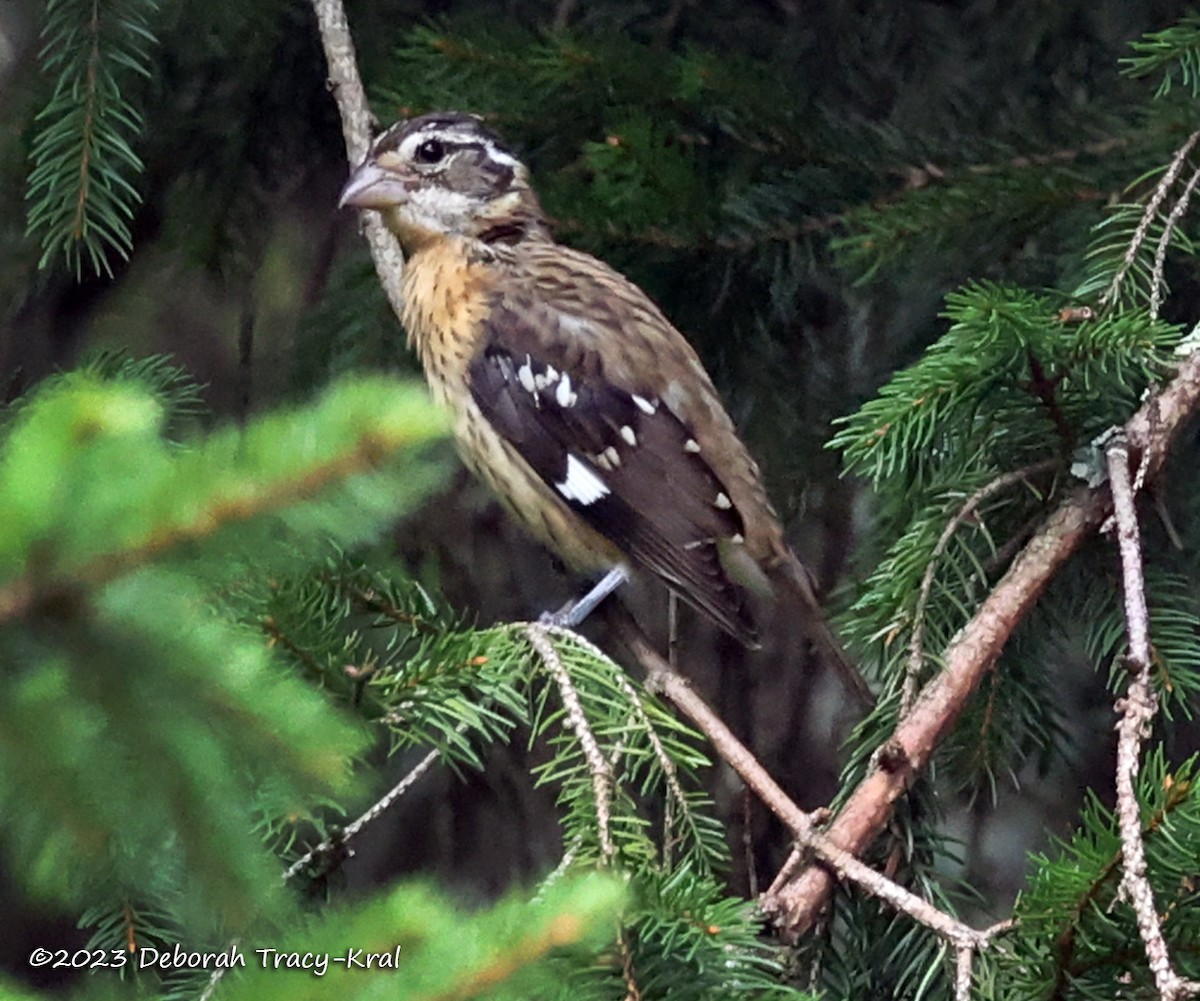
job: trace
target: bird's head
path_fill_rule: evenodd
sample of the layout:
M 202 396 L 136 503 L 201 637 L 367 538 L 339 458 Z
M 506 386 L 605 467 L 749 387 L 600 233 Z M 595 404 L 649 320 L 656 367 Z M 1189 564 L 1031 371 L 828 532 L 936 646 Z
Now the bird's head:
M 545 237 L 544 217 L 529 184 L 527 169 L 477 116 L 456 112 L 440 112 L 422 115 L 394 125 L 376 139 L 363 163 L 353 171 L 341 194 L 339 205 L 378 210 L 409 252 L 432 240 L 447 235 L 465 236 L 492 243 Z

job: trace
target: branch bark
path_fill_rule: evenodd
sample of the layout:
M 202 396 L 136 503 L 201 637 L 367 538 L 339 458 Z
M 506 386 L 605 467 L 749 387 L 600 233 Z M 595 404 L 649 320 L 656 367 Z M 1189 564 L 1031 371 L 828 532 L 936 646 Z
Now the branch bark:
M 357 166 L 365 157 L 371 145 L 373 120 L 357 66 L 355 51 L 342 0 L 311 0 L 327 62 L 329 88 L 338 106 L 350 166 Z M 404 260 L 398 241 L 386 228 L 377 212 L 364 209 L 361 213 L 364 234 L 384 290 L 397 317 L 401 316 L 402 304 L 400 289 Z

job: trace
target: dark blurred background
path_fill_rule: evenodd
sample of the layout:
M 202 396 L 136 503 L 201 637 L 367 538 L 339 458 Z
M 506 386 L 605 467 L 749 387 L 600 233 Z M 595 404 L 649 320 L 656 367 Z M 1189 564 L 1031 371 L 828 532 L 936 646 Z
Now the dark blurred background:
M 380 123 L 440 105 L 485 113 L 527 158 L 561 238 L 601 255 L 647 288 L 702 352 L 767 476 L 794 543 L 833 608 L 844 608 L 878 551 L 867 544 L 874 504 L 825 448 L 834 418 L 850 412 L 937 336 L 943 294 L 971 276 L 1055 286 L 1070 269 L 1101 207 L 1141 172 L 1130 135 L 1148 88 L 1117 73 L 1131 39 L 1175 22 L 1184 4 L 1103 0 L 940 2 L 488 2 L 349 0 L 347 10 Z M 38 63 L 41 2 L 0 1 L 0 393 L 10 400 L 43 377 L 100 351 L 171 355 L 203 384 L 212 421 L 231 421 L 309 393 L 339 372 L 367 366 L 414 372 L 350 216 L 334 207 L 348 168 L 311 10 L 300 0 L 178 0 L 153 13 L 152 77 L 129 84 L 146 125 L 135 146 L 144 163 L 129 259 L 113 258 L 111 275 L 37 267 L 41 251 L 25 234 L 25 181 L 34 117 L 52 87 Z M 345 878 L 363 887 L 400 873 L 423 872 L 476 897 L 547 871 L 561 854 L 549 795 L 532 790 L 520 746 L 475 775 L 433 774 L 363 840 Z M 839 745 L 855 718 L 842 690 L 794 641 L 752 655 L 685 613 L 679 654 L 688 673 L 802 806 L 826 804 L 838 789 Z M 982 912 L 1002 911 L 1019 887 L 1027 853 L 1069 829 L 1083 785 L 1111 772 L 1108 703 L 1101 681 L 1068 645 L 1048 681 L 1069 722 L 1068 752 L 982 798 L 947 803 L 946 833 L 962 840 L 960 874 L 983 893 Z M 562 602 L 579 584 L 518 534 L 483 490 L 464 474 L 417 519 L 396 528 L 396 548 L 415 570 L 481 621 L 526 618 Z M 944 208 L 950 243 L 929 247 L 898 232 L 892 257 L 864 262 L 863 246 L 846 248 L 858 214 L 963 174 L 1013 170 L 1024 157 L 1033 181 L 986 200 Z M 734 881 L 745 892 L 769 878 L 786 850 L 780 833 L 721 769 L 711 778 L 741 864 Z M 22 974 L 24 945 L 67 940 L 71 915 L 41 914 L 0 873 L 4 965 Z M 628 599 L 657 637 L 664 637 L 664 595 L 646 587 Z M 1087 178 L 1072 188 L 1037 183 L 1042 161 Z

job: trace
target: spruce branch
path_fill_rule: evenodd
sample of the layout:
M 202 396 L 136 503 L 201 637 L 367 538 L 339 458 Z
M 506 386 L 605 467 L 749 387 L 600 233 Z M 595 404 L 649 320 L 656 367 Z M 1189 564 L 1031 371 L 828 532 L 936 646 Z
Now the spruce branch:
M 1122 74 L 1136 78 L 1142 78 L 1161 72 L 1162 76 L 1156 89 L 1155 98 L 1164 98 L 1170 93 L 1175 79 L 1195 97 L 1200 89 L 1200 16 L 1190 13 L 1183 16 L 1178 22 L 1163 30 L 1149 33 L 1130 44 L 1136 55 L 1122 59 Z
M 1130 471 L 1130 447 L 1126 436 L 1118 434 L 1108 444 L 1105 451 L 1111 487 L 1122 570 L 1124 606 L 1128 638 L 1127 665 L 1132 675 L 1126 695 L 1115 704 L 1119 713 L 1116 784 L 1117 788 L 1117 809 L 1123 865 L 1122 892 L 1132 905 L 1151 970 L 1163 1001 L 1192 997 L 1200 993 L 1200 984 L 1180 977 L 1172 965 L 1148 876 L 1140 806 L 1135 788 L 1142 742 L 1148 734 L 1160 702 L 1152 684 L 1152 661 L 1140 535 Z
M 887 824 L 894 805 L 925 765 L 962 711 L 968 698 L 998 657 L 1006 641 L 1056 573 L 1090 534 L 1100 527 L 1112 506 L 1107 488 L 1080 488 L 1069 494 L 1046 519 L 968 623 L 958 633 L 943 655 L 941 673 L 927 684 L 910 711 L 901 718 L 870 771 L 844 803 L 827 832 L 828 841 L 853 857 L 865 851 Z M 1129 442 L 1142 457 L 1148 479 L 1157 475 L 1187 418 L 1200 407 L 1200 351 L 1193 351 L 1181 364 L 1173 380 L 1145 402 L 1124 426 Z M 803 935 L 817 919 L 833 886 L 833 878 L 827 870 L 811 865 L 776 895 L 780 923 L 791 936 Z
M 376 411 L 354 429 L 339 451 L 320 457 L 296 457 L 297 463 L 284 470 L 218 476 L 217 468 L 228 458 L 230 436 L 215 435 L 208 448 L 181 455 L 164 483 L 175 486 L 188 482 L 211 484 L 202 499 L 186 497 L 164 515 L 160 499 L 152 495 L 138 496 L 139 506 L 156 517 L 131 538 L 112 540 L 113 548 L 90 554 L 56 568 L 32 565 L 0 585 L 0 623 L 22 617 L 50 603 L 69 601 L 193 544 L 207 542 L 231 526 L 285 511 L 317 499 L 353 478 L 380 472 L 402 449 L 427 441 L 439 421 L 421 415 L 391 388 L 393 411 L 388 414 L 385 394 L 378 394 Z M 353 412 L 353 387 L 327 393 L 326 414 Z M 273 433 L 286 437 L 291 428 L 286 417 L 260 419 L 253 430 L 263 442 Z M 328 438 L 337 429 L 327 425 Z
M 51 0 L 45 8 L 40 59 L 44 73 L 57 75 L 52 96 L 36 118 L 40 126 L 29 153 L 32 167 L 27 184 L 27 235 L 38 234 L 44 251 L 38 266 L 44 268 L 60 253 L 77 278 L 81 276 L 85 256 L 94 273 L 112 276 L 111 253 L 127 258 L 133 248 L 129 222 L 141 198 L 133 183 L 144 168 L 132 145 L 143 128 L 141 115 L 124 95 L 123 88 L 136 76 L 149 77 L 149 48 L 157 42 L 148 25 L 158 8 L 158 0 Z

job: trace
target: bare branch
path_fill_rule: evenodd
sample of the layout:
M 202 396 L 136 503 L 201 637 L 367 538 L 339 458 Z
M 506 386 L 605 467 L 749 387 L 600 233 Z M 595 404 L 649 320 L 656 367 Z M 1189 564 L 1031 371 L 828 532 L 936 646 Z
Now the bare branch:
M 1200 984 L 1182 979 L 1173 968 L 1147 874 L 1140 805 L 1135 791 L 1142 743 L 1159 706 L 1151 675 L 1152 664 L 1139 528 L 1131 479 L 1129 443 L 1123 434 L 1117 436 L 1106 446 L 1106 453 L 1122 569 L 1124 607 L 1129 645 L 1127 663 L 1132 675 L 1127 693 L 1115 706 L 1123 716 L 1118 724 L 1117 772 L 1117 811 L 1123 866 L 1122 890 L 1134 910 L 1151 971 L 1163 1001 L 1190 997 L 1200 993 Z
M 647 673 L 647 686 L 664 694 L 705 734 L 718 754 L 781 821 L 786 824 L 807 854 L 817 858 L 837 874 L 934 931 L 954 946 L 984 947 L 996 929 L 975 930 L 932 904 L 879 873 L 853 855 L 840 848 L 814 826 L 812 816 L 804 812 L 786 793 L 693 688 L 652 646 L 626 612 L 619 620 L 624 638 Z M 769 890 L 759 901 L 766 913 L 774 913 L 776 902 Z

